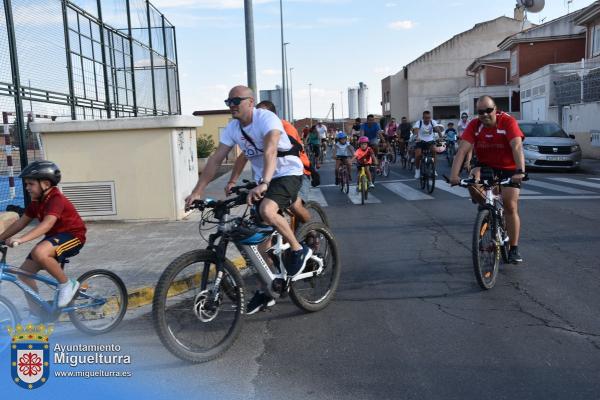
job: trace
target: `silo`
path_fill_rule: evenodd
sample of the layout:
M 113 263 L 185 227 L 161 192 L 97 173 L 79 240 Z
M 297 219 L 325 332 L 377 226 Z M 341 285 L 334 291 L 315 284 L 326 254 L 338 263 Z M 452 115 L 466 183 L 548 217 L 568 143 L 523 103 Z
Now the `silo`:
M 349 118 L 353 119 L 359 117 L 358 109 L 358 89 L 356 88 L 349 88 L 348 91 L 348 102 Z
M 366 118 L 368 114 L 368 89 L 367 85 L 362 82 L 359 83 L 358 94 L 358 109 L 359 117 L 364 118 Z

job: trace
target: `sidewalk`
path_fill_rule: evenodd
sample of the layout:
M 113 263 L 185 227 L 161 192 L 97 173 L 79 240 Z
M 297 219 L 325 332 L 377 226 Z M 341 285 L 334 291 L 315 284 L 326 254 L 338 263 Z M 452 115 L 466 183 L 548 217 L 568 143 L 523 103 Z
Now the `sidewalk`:
M 73 258 L 65 268 L 67 276 L 75 278 L 92 269 L 106 269 L 114 272 L 122 278 L 130 295 L 130 309 L 140 307 L 151 303 L 155 284 L 163 271 L 172 260 L 183 253 L 207 246 L 198 233 L 200 213 L 195 211 L 186 220 L 174 222 L 139 222 L 135 223 L 107 222 L 88 222 L 87 242 L 79 255 Z M 229 171 L 209 184 L 204 196 L 219 199 L 224 198 L 224 188 L 230 176 Z M 12 283 L 4 282 L 0 287 L 0 293 L 13 301 L 20 310 L 26 306 L 24 296 Z M 9 249 L 8 262 L 19 267 L 36 242 L 31 242 L 13 249 Z M 234 246 L 229 246 L 228 257 L 241 267 L 245 263 Z M 249 180 L 251 176 L 249 163 L 241 177 Z M 42 287 L 40 292 L 47 297 L 52 294 L 48 289 Z M 212 230 L 202 232 L 206 238 Z
M 596 175 L 600 175 L 600 160 L 596 159 L 582 159 L 581 166 L 581 172 Z

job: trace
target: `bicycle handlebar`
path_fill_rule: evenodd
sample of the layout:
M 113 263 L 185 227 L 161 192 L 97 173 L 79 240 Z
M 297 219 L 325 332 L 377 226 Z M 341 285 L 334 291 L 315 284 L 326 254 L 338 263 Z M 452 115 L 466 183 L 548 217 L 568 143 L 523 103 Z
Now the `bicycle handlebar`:
M 457 186 L 467 187 L 479 184 L 485 185 L 489 185 L 489 182 L 486 180 L 477 180 L 473 178 L 469 178 L 467 179 L 461 179 Z M 492 186 L 497 184 L 502 185 L 507 185 L 512 183 L 512 176 L 503 180 L 499 180 L 495 179 L 492 182 Z M 444 180 L 449 184 L 456 186 L 450 183 L 450 179 L 445 175 L 443 175 Z M 529 180 L 527 172 L 521 181 L 525 181 Z

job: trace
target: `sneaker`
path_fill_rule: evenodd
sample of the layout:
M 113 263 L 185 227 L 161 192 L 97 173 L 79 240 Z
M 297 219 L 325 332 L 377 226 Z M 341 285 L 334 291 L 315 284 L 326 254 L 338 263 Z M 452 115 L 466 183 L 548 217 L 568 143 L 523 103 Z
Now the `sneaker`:
M 375 186 L 373 182 L 370 182 L 369 184 L 369 188 L 374 188 Z
M 64 284 L 59 284 L 58 308 L 66 307 L 71 301 L 77 292 L 80 285 L 78 281 L 72 279 L 68 279 L 70 280 Z
M 437 171 L 435 171 L 435 177 L 439 176 L 438 175 Z
M 413 159 L 412 157 L 410 160 L 410 163 L 414 163 L 415 161 L 414 157 Z
M 420 179 L 420 171 L 421 170 L 417 169 L 416 168 L 414 178 L 416 179 Z
M 517 248 L 510 248 L 508 256 L 508 259 L 510 263 L 515 264 L 521 263 L 523 261 L 522 257 L 519 252 Z
M 266 309 L 267 307 L 271 307 L 275 304 L 275 300 L 263 292 L 257 290 L 252 298 L 247 305 L 246 310 L 246 315 L 251 315 L 259 311 Z
M 289 261 L 285 267 L 288 273 L 288 277 L 292 278 L 302 273 L 305 267 L 307 260 L 313 255 L 312 249 L 306 246 L 302 246 L 302 249 L 297 251 L 290 251 Z

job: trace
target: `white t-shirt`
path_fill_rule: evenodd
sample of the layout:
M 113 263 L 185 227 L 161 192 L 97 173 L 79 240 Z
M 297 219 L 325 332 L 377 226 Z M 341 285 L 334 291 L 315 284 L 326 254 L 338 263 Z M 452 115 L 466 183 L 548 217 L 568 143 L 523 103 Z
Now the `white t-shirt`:
M 251 124 L 243 127 L 245 132 L 253 141 L 257 148 L 248 143 L 242 134 L 239 121 L 235 119 L 229 122 L 221 135 L 220 142 L 227 146 L 232 147 L 236 144 L 238 144 L 248 160 L 250 160 L 252 166 L 256 181 L 263 177 L 264 161 L 264 137 L 272 130 L 279 130 L 281 134 L 278 145 L 278 151 L 286 151 L 291 149 L 292 145 L 284 129 L 280 119 L 273 113 L 267 110 L 261 109 L 254 109 Z M 272 178 L 284 176 L 297 175 L 303 175 L 303 165 L 299 157 L 291 155 L 283 157 L 277 157 L 276 167 Z
M 335 152 L 336 157 L 351 157 L 353 156 L 355 151 L 352 145 L 350 145 L 348 141 L 344 144 L 339 143 L 341 142 L 337 142 L 335 145 Z
M 438 133 L 434 131 L 434 127 L 439 125 L 436 120 L 431 120 L 430 123 L 426 125 L 422 120 L 417 120 L 412 129 L 419 129 L 418 135 L 418 139 L 422 141 L 429 142 L 435 141 L 438 137 Z
M 463 131 L 465 130 L 468 125 L 470 121 L 468 118 L 466 122 L 463 122 L 462 117 L 457 124 L 457 128 L 458 136 L 459 138 L 461 136 Z
M 322 126 L 316 125 L 316 129 L 321 139 L 326 139 L 327 137 L 327 127 L 323 124 L 320 125 Z

